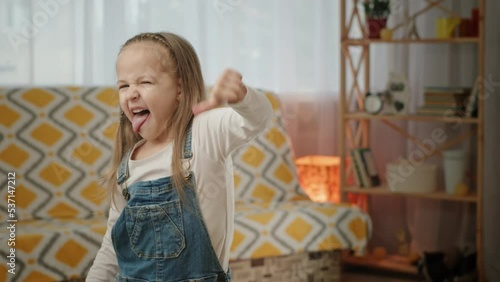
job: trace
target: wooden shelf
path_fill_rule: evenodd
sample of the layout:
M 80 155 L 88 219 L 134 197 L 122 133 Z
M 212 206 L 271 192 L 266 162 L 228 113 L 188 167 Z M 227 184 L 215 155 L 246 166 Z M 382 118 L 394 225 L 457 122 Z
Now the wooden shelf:
M 350 193 L 357 193 L 375 195 L 392 196 L 415 197 L 433 199 L 438 200 L 442 200 L 462 202 L 466 202 L 477 203 L 477 195 L 471 194 L 464 196 L 460 196 L 450 195 L 442 191 L 438 191 L 430 193 L 424 193 L 402 192 L 392 191 L 385 185 L 381 185 L 383 186 L 369 188 L 351 187 L 345 187 L 341 192 Z
M 433 122 L 456 123 L 461 123 L 478 124 L 479 122 L 478 118 L 453 117 L 434 116 L 414 115 L 374 115 L 362 112 L 355 112 L 351 113 L 346 113 L 344 116 L 345 119 L 360 120 L 368 119 L 369 120 L 405 120 L 422 121 Z
M 469 43 L 479 43 L 480 39 L 476 37 L 456 37 L 458 38 L 440 39 L 436 38 L 414 39 L 394 39 L 390 40 L 374 39 L 347 39 L 343 40 L 343 44 L 350 45 L 360 45 L 381 44 L 409 44 L 422 43 L 429 44 L 427 43 L 442 44 L 446 44 Z
M 414 275 L 418 275 L 418 271 L 417 267 L 412 265 L 404 258 L 397 256 L 390 256 L 385 259 L 379 260 L 366 256 L 361 257 L 349 256 L 343 256 L 342 260 L 344 264 L 369 268 L 374 269 L 402 273 Z
M 347 160 L 350 149 L 371 147 L 372 120 L 377 120 L 401 135 L 421 148 L 426 146 L 423 140 L 410 128 L 400 126 L 395 121 L 435 122 L 445 124 L 472 125 L 461 128 L 459 136 L 440 145 L 429 157 L 460 144 L 471 137 L 476 139 L 472 142 L 465 142 L 464 146 L 470 147 L 475 174 L 473 179 L 475 190 L 465 196 L 448 195 L 442 188 L 430 193 L 405 193 L 400 189 L 395 192 L 391 191 L 386 184 L 372 188 L 349 187 L 348 180 L 350 176 L 354 176 L 357 172 L 345 162 L 340 167 L 340 187 L 343 200 L 348 199 L 347 194 L 351 193 L 368 196 L 358 198 L 358 204 L 366 211 L 370 211 L 368 197 L 377 195 L 427 199 L 460 203 L 475 203 L 475 238 L 477 257 L 478 281 L 485 281 L 483 232 L 484 228 L 483 208 L 484 170 L 484 121 L 485 87 L 478 87 L 477 118 L 469 118 L 438 116 L 425 116 L 413 114 L 405 115 L 372 115 L 357 109 L 364 109 L 364 95 L 370 91 L 373 68 L 371 64 L 375 55 L 372 45 L 383 48 L 388 47 L 392 44 L 427 44 L 431 45 L 442 44 L 449 47 L 453 44 L 467 44 L 475 47 L 473 53 L 477 59 L 476 86 L 485 75 L 485 30 L 486 0 L 475 0 L 478 11 L 477 37 L 458 37 L 443 39 L 430 37 L 418 39 L 406 38 L 400 40 L 397 36 L 390 40 L 374 39 L 367 38 L 366 31 L 361 36 L 359 31 L 366 30 L 367 24 L 366 15 L 358 0 L 340 0 L 340 29 L 341 45 L 340 68 L 340 125 L 339 152 L 341 160 Z M 383 260 L 376 260 L 368 258 L 351 258 L 346 260 L 355 265 L 407 273 L 415 273 L 416 268 L 403 262 L 400 257 L 390 256 Z M 460 17 L 461 11 L 450 9 L 438 1 L 420 0 L 423 4 L 419 10 L 415 9 L 410 17 L 416 21 L 418 17 L 432 10 L 439 9 L 452 16 Z M 405 21 L 391 27 L 396 30 L 400 27 L 405 28 Z M 449 74 L 456 73 L 461 70 L 453 69 L 448 65 Z M 430 15 L 425 21 L 433 21 L 437 18 Z M 466 68 L 474 70 L 476 63 L 471 62 L 472 68 Z M 455 50 L 463 53 L 467 50 Z M 356 104 L 356 111 L 352 106 Z M 385 146 L 391 146 L 390 142 Z M 356 38 L 349 37 L 356 35 Z

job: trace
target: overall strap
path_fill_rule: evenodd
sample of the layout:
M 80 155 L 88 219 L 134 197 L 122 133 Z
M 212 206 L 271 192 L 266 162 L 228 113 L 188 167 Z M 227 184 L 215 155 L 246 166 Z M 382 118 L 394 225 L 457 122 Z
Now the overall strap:
M 192 121 L 188 126 L 188 128 L 186 132 L 184 148 L 184 159 L 189 159 L 193 157 L 191 142 L 192 144 Z
M 117 184 L 120 185 L 128 179 L 129 173 L 128 161 L 133 148 L 132 148 L 122 157 L 117 173 Z

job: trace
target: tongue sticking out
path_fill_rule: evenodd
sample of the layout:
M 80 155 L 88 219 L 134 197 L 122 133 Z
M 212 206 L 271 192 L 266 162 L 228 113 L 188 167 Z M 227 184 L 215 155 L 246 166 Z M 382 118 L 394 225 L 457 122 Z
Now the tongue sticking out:
M 135 114 L 133 117 L 132 121 L 131 121 L 134 133 L 138 133 L 140 129 L 140 128 L 149 116 L 149 111 L 148 113 L 142 114 Z

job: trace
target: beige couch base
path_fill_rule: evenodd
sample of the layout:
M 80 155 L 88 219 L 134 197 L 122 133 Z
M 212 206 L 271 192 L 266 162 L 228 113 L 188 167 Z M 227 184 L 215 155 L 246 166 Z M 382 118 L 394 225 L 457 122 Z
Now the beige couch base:
M 304 281 L 313 282 L 317 281 L 326 282 L 340 282 L 341 269 L 340 260 L 340 251 L 324 251 L 326 252 L 308 253 L 302 253 L 283 256 L 270 257 L 259 259 L 250 259 L 234 261 L 229 262 L 232 274 L 232 281 L 239 282 L 273 282 L 280 281 L 295 282 Z

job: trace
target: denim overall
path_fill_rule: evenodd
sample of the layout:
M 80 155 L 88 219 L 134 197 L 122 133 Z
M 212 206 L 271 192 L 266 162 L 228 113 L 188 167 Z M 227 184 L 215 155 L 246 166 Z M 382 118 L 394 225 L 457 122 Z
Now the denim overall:
M 187 177 L 189 185 L 183 188 L 185 195 L 181 200 L 173 184 L 173 178 L 166 177 L 150 181 L 139 181 L 124 189 L 122 194 L 127 201 L 125 208 L 112 229 L 112 240 L 119 266 L 118 281 L 231 281 L 230 274 L 223 270 L 213 248 L 198 204 L 198 200 L 194 189 L 195 185 L 194 175 L 190 170 Z M 120 164 L 117 176 L 118 185 L 122 185 L 127 179 L 129 174 L 128 162 L 131 151 L 125 155 Z M 191 130 L 189 129 L 186 135 L 184 153 L 184 159 L 192 158 L 191 145 Z

